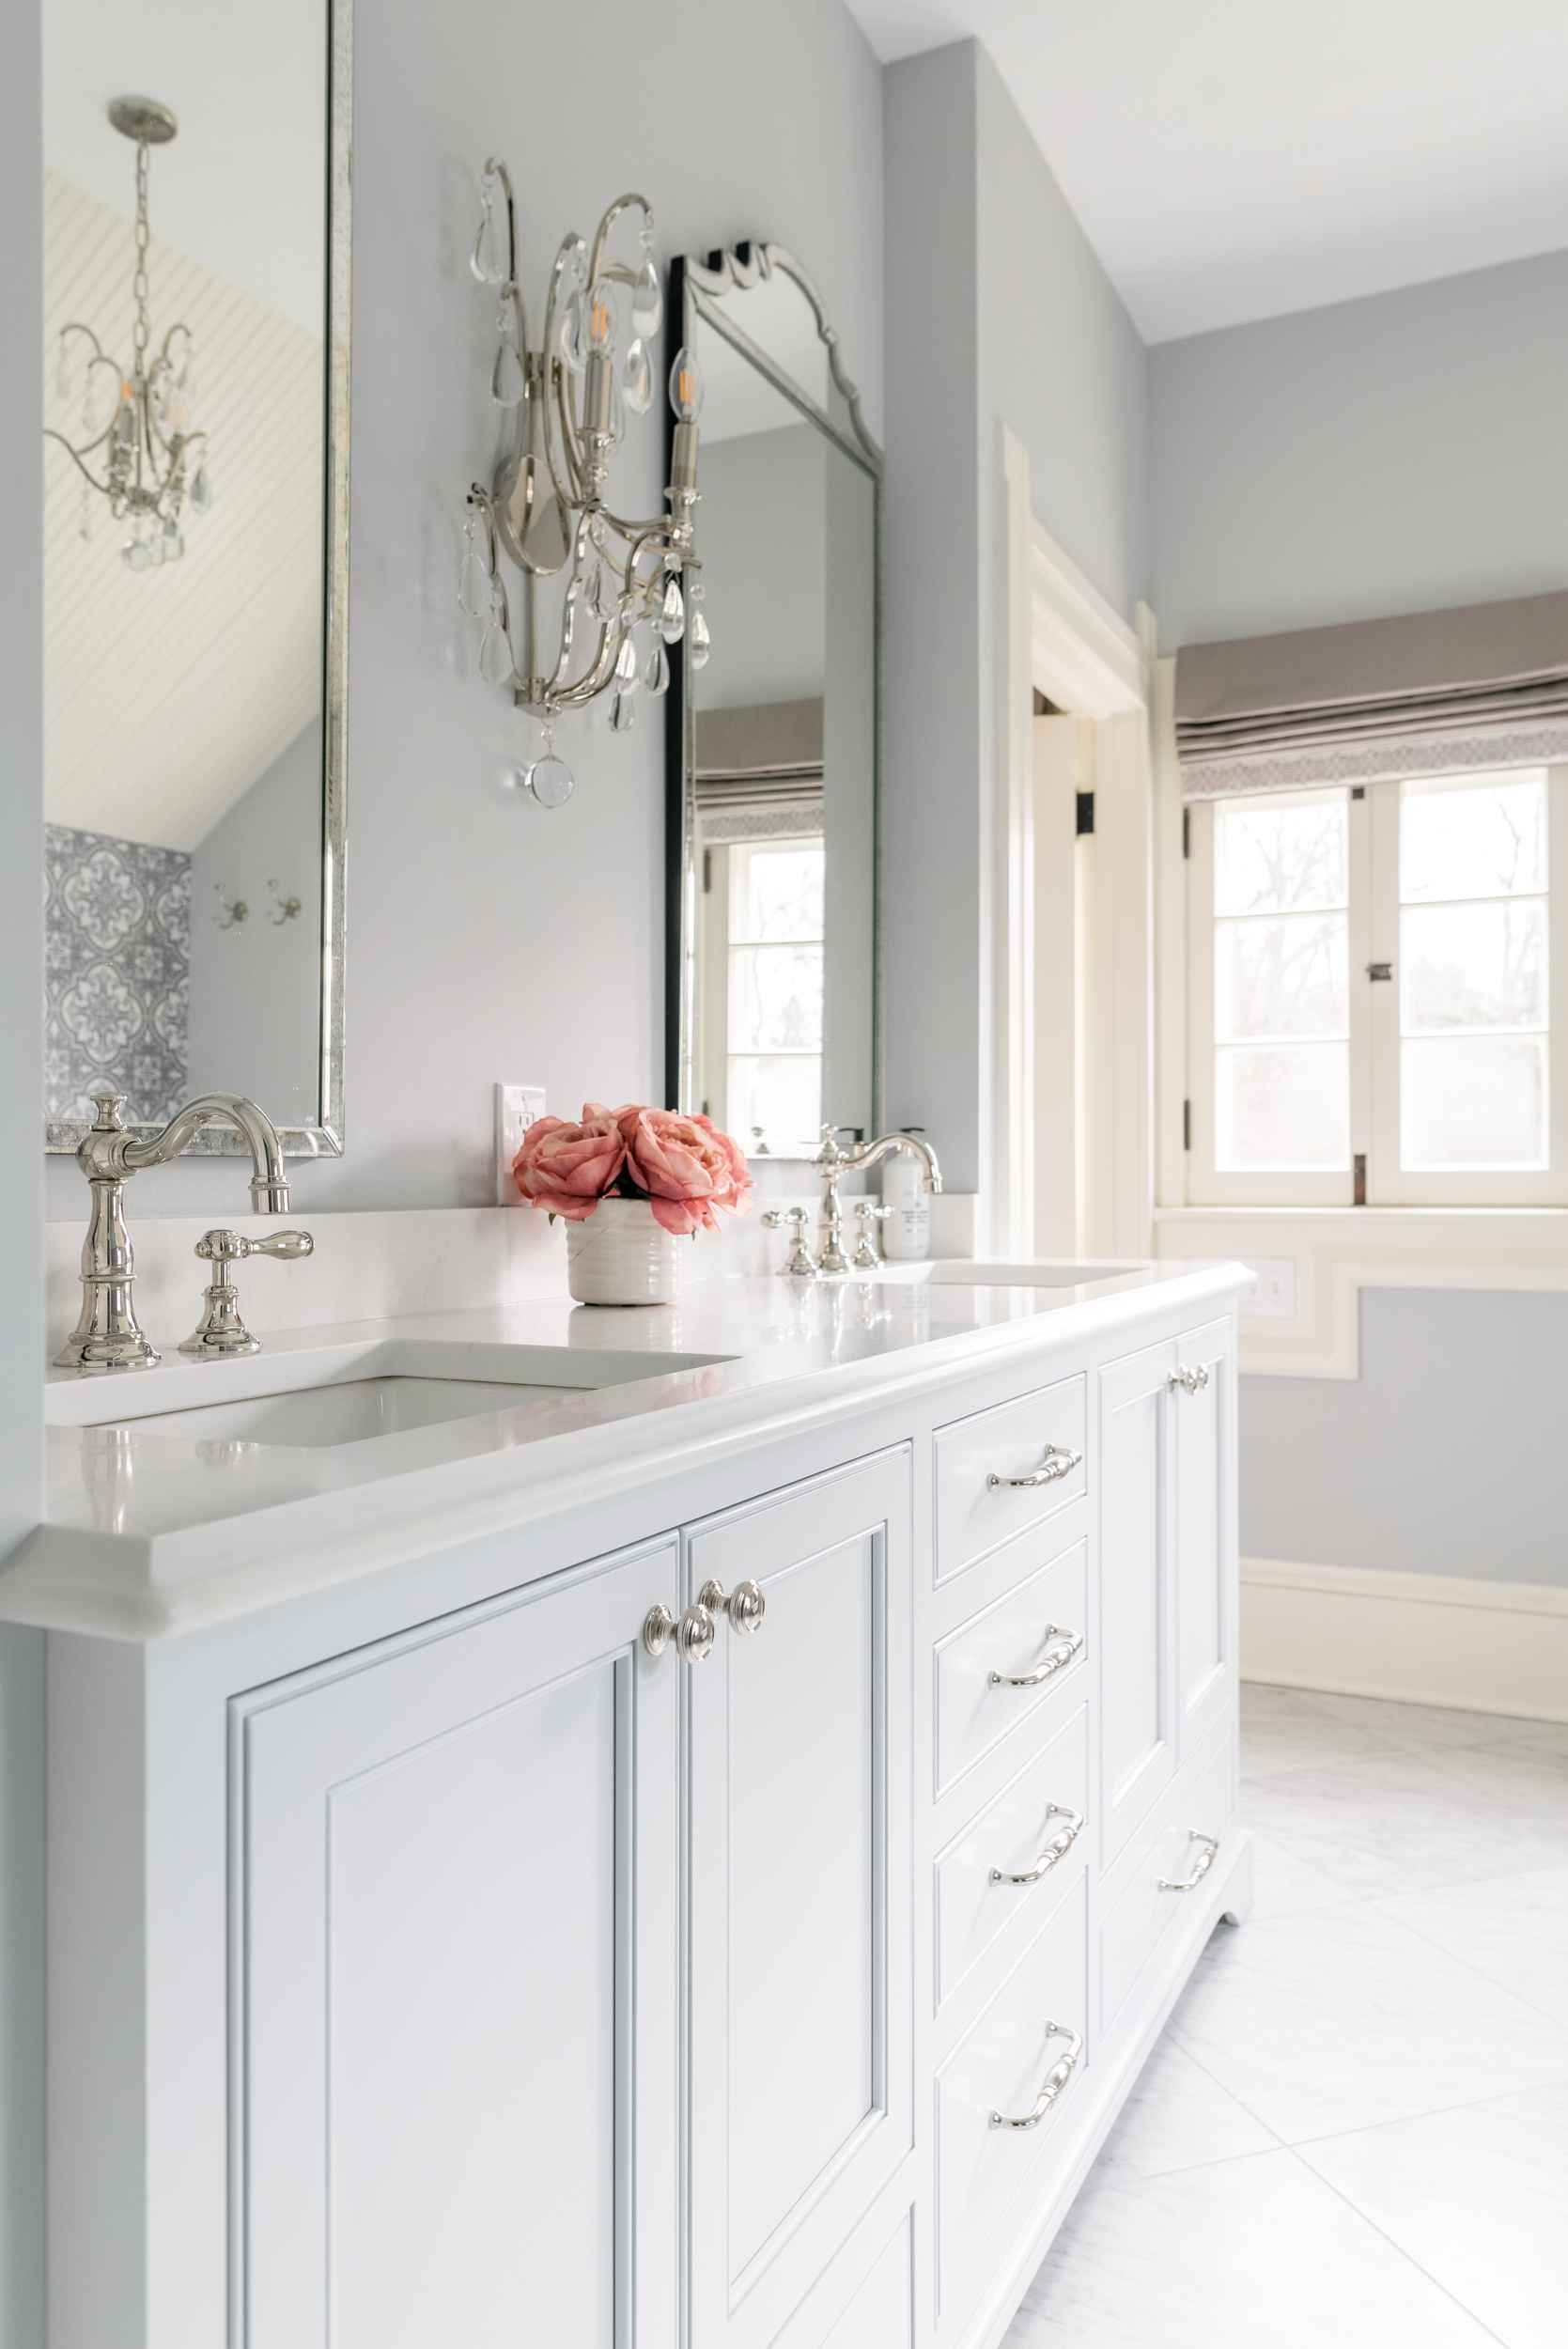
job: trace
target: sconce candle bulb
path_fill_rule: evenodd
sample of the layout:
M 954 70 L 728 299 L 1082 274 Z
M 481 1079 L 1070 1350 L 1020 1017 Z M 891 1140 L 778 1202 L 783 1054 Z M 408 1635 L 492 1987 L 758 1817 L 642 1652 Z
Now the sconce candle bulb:
M 609 206 L 590 242 L 571 234 L 559 245 L 547 285 L 541 334 L 531 343 L 520 285 L 514 196 L 507 167 L 492 157 L 481 175 L 482 213 L 473 257 L 474 276 L 499 288 L 499 343 L 492 390 L 514 419 L 491 481 L 469 489 L 458 600 L 483 626 L 477 666 L 484 683 L 510 687 L 515 703 L 545 723 L 548 748 L 533 771 L 544 787 L 530 790 L 539 804 L 560 805 L 570 792 L 569 771 L 552 750 L 556 718 L 604 699 L 612 731 L 629 728 L 639 690 L 664 691 L 669 663 L 642 654 L 633 630 L 651 620 L 666 643 L 678 641 L 686 626 L 681 579 L 693 560 L 701 377 L 691 353 L 682 351 L 669 381 L 677 421 L 663 513 L 627 520 L 609 504 L 609 473 L 629 418 L 651 408 L 655 377 L 647 345 L 662 319 L 662 292 L 646 199 L 629 193 Z M 567 572 L 553 659 L 540 657 L 540 583 Z M 641 252 L 629 260 L 612 250 L 616 226 L 628 211 L 641 216 Z M 521 574 L 520 627 L 513 630 L 502 556 Z

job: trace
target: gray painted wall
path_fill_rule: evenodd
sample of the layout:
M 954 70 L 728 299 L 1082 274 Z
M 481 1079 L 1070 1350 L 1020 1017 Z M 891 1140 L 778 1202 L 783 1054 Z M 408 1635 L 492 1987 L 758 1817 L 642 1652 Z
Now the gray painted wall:
M 1246 1553 L 1265 1558 L 1518 1581 L 1568 1584 L 1568 1458 L 1563 1442 L 1568 1304 L 1560 1296 L 1371 1289 L 1361 1297 L 1361 1377 L 1359 1382 L 1254 1377 L 1241 1381 L 1242 1532 Z
M 559 746 L 577 770 L 576 798 L 551 816 L 497 789 L 498 775 L 535 738 L 500 694 L 477 683 L 474 630 L 455 609 L 457 527 L 465 485 L 491 465 L 494 311 L 466 266 L 477 214 L 476 170 L 489 150 L 510 158 L 532 300 L 566 229 L 591 230 L 606 202 L 630 183 L 654 203 L 660 254 L 764 237 L 784 242 L 816 276 L 877 430 L 882 417 L 882 92 L 878 63 L 839 0 L 798 0 L 784 40 L 768 0 L 670 0 L 656 23 L 631 0 L 513 18 L 489 0 L 391 0 L 359 13 L 356 70 L 347 1158 L 301 1171 L 296 1210 L 489 1203 L 493 1081 L 541 1081 L 555 1110 L 595 1097 L 662 1097 L 663 750 L 657 723 L 614 739 L 591 722 L 563 727 Z M 239 1165 L 206 1162 L 142 1177 L 136 1213 L 238 1213 L 245 1201 Z M 662 480 L 662 425 L 655 414 L 634 429 L 614 481 L 630 512 L 654 511 Z M 51 1166 L 51 1213 L 77 1214 L 81 1178 L 63 1161 Z M 654 371 L 661 383 L 672 348 L 667 322 Z M 593 90 L 594 135 L 583 137 L 582 100 Z
M 316 1124 L 319 1094 L 320 768 L 322 731 L 319 719 L 311 721 L 202 841 L 192 859 L 190 953 L 191 992 L 186 1045 L 191 1093 L 221 1089 L 249 1094 L 280 1124 Z M 220 929 L 215 885 L 248 904 L 246 923 Z M 279 923 L 267 881 L 275 877 L 281 896 L 301 898 L 300 914 Z
M 25 556 L 0 564 L 0 996 L 8 1009 L 0 1024 L 0 1556 L 32 1527 L 41 1511 L 42 1191 L 38 1108 L 41 1098 L 41 703 L 40 563 Z M 39 1632 L 0 1626 L 0 2349 L 43 2349 L 43 1640 Z M 8 96 L 7 138 L 0 145 L 0 293 L 10 349 L 30 353 L 41 346 L 39 11 L 23 6 L 0 11 L 0 86 Z M 22 363 L 0 371 L 0 437 L 8 454 L 0 473 L 0 545 L 11 552 L 41 546 L 40 367 Z
M 1163 646 L 1561 588 L 1568 581 L 1568 438 L 1561 426 L 1568 374 L 1568 252 L 1158 347 L 1152 353 L 1156 605 Z M 1568 1583 L 1560 1393 L 1568 1344 L 1568 1299 L 1551 1296 L 1364 1292 L 1360 1381 L 1242 1380 L 1242 1547 L 1250 1556 Z
M 1155 597 L 1162 647 L 1560 589 L 1568 583 L 1568 435 L 1562 430 L 1568 381 L 1568 251 L 1378 296 L 1157 346 L 1152 352 Z
M 813 428 L 802 423 L 720 441 L 704 453 L 702 523 L 704 576 L 715 639 L 714 653 L 696 688 L 701 708 L 731 708 L 818 697 L 823 693 L 827 615 L 826 532 L 828 445 Z M 768 549 L 766 573 L 757 565 L 759 542 Z
M 986 899 L 982 783 L 996 757 L 994 591 L 1001 428 L 1004 422 L 1029 451 L 1034 512 L 1104 596 L 1128 618 L 1146 587 L 1148 363 L 1144 348 L 988 56 L 969 40 L 893 66 L 887 76 L 888 521 L 885 570 L 888 681 L 885 902 L 893 911 L 885 951 L 890 1117 L 928 1127 L 953 1190 L 978 1185 L 988 1073 Z

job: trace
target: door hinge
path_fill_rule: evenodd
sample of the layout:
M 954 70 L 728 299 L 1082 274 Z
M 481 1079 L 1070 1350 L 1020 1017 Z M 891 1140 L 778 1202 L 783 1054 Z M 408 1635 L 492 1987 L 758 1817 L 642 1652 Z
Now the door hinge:
M 1393 974 L 1391 961 L 1373 961 L 1366 966 L 1366 975 L 1371 982 L 1390 982 Z
M 1080 837 L 1093 834 L 1094 831 L 1094 795 L 1093 791 L 1079 791 L 1076 795 L 1076 834 Z
M 703 851 L 703 863 L 702 890 L 705 894 L 712 893 L 712 848 L 705 848 Z
M 1190 860 L 1190 807 L 1184 806 L 1182 812 L 1181 838 L 1182 842 L 1181 852 L 1184 860 Z
M 1353 1158 L 1353 1206 L 1365 1206 L 1367 1203 L 1367 1159 L 1365 1154 L 1355 1154 Z
M 1191 1114 L 1192 1105 L 1189 1097 L 1183 1101 L 1183 1151 L 1190 1152 L 1192 1145 L 1191 1136 L 1192 1119 Z

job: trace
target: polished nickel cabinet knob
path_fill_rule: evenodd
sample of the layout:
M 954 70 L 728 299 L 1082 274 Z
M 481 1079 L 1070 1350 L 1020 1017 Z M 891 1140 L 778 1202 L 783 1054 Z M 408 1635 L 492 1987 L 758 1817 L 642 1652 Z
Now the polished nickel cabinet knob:
M 1168 1383 L 1171 1390 L 1194 1394 L 1205 1389 L 1209 1383 L 1210 1375 L 1207 1367 L 1202 1364 L 1195 1366 L 1179 1365 L 1169 1377 Z
M 745 1636 L 760 1629 L 767 1609 L 766 1597 L 755 1580 L 748 1579 L 739 1582 L 728 1595 L 716 1579 L 706 1581 L 698 1593 L 697 1606 L 714 1614 L 723 1611 L 736 1633 Z
M 706 1659 L 713 1647 L 717 1630 L 711 1613 L 702 1604 L 687 1609 L 678 1620 L 660 1603 L 650 1610 L 642 1628 L 642 1642 L 648 1656 L 658 1657 L 672 1644 L 682 1660 L 694 1665 Z

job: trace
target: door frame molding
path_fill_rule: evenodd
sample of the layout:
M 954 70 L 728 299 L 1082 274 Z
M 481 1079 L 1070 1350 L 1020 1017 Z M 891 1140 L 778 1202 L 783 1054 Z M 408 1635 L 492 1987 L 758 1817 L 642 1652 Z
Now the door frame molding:
M 1029 454 L 1004 424 L 1001 430 L 995 754 L 989 780 L 983 873 L 985 928 L 989 937 L 990 1047 L 982 1125 L 981 1205 L 984 1246 L 990 1252 L 1022 1257 L 1034 1252 L 1037 1059 L 1033 911 L 1035 856 L 1032 727 L 1035 691 L 1094 728 L 1096 802 L 1087 962 L 1115 1049 L 1089 1098 L 1085 1157 L 1095 1202 L 1084 1243 L 1096 1252 L 1138 1257 L 1149 1254 L 1154 1196 L 1154 1036 L 1152 938 L 1155 835 L 1150 728 L 1157 635 L 1154 614 L 1140 602 L 1135 629 L 1110 606 L 1033 514 Z M 1066 1069 L 1059 1081 L 1076 1084 L 1077 1069 Z

